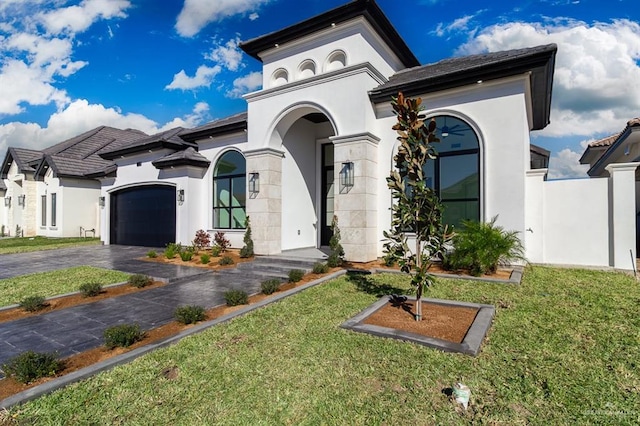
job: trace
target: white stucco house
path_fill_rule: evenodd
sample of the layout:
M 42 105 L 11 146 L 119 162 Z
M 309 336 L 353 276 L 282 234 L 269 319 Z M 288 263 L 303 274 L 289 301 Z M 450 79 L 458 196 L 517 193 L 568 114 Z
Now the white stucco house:
M 242 246 L 246 217 L 250 216 L 256 253 L 266 255 L 329 244 L 331 218 L 337 215 L 347 259 L 366 262 L 382 255 L 383 233 L 391 224 L 391 196 L 385 180 L 391 170 L 397 144 L 390 98 L 401 91 L 408 97 L 422 97 L 427 117 L 436 119 L 439 157 L 427 169 L 428 178 L 445 205 L 445 222 L 456 227 L 463 218 L 486 221 L 497 215 L 499 225 L 521 234 L 528 260 L 534 263 L 584 265 L 632 270 L 635 266 L 636 244 L 635 162 L 608 165 L 606 178 L 569 181 L 547 181 L 549 152 L 531 144 L 530 133 L 549 125 L 556 46 L 549 45 L 449 59 L 431 64 L 420 64 L 374 0 L 356 0 L 302 22 L 241 44 L 242 50 L 262 64 L 263 88 L 245 96 L 247 111 L 192 129 L 179 128 L 151 136 L 142 136 L 95 151 L 103 163 L 82 175 L 99 182 L 98 233 L 104 243 L 161 247 L 170 242 L 190 243 L 199 229 L 224 232 L 236 248 Z M 46 180 L 47 172 L 41 163 L 32 174 Z M 4 162 L 2 171 L 6 184 L 14 174 Z M 7 186 L 6 195 L 16 194 L 17 189 Z

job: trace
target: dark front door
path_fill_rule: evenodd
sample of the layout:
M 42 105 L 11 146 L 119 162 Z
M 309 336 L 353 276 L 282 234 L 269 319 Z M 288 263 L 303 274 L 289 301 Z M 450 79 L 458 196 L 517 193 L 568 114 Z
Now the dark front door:
M 322 160 L 321 183 L 322 187 L 321 214 L 321 246 L 329 246 L 329 241 L 332 235 L 331 228 L 331 224 L 334 213 L 334 147 L 332 143 L 322 145 Z
M 175 242 L 176 232 L 176 192 L 174 187 L 153 185 L 129 188 L 112 193 L 110 203 L 110 243 L 115 244 L 154 247 L 163 247 L 168 243 Z

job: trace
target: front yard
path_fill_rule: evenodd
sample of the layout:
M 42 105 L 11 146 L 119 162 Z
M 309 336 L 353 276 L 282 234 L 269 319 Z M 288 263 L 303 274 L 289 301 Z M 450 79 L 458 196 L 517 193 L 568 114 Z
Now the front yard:
M 96 245 L 100 242 L 99 238 L 51 238 L 38 236 L 36 237 L 12 238 L 6 238 L 0 239 L 0 254 L 20 253 L 43 250 L 51 250 L 60 248 L 87 245 Z
M 439 424 L 497 423 L 514 424 L 636 424 L 640 418 L 640 377 L 637 364 L 640 357 L 640 285 L 631 277 L 622 274 L 537 267 L 527 269 L 521 286 L 441 279 L 425 296 L 493 304 L 498 308 L 494 323 L 478 357 L 438 352 L 421 346 L 342 330 L 338 325 L 375 301 L 378 293 L 395 293 L 408 287 L 405 276 L 380 274 L 360 283 L 344 276 L 184 340 L 173 346 L 152 353 L 113 370 L 5 412 L 5 422 L 24 424 Z M 465 412 L 442 393 L 459 380 L 471 388 L 471 405 Z

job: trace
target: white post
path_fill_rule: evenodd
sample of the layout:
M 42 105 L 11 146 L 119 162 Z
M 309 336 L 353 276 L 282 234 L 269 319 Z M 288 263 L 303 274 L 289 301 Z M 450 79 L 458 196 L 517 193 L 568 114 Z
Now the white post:
M 635 171 L 640 163 L 610 163 L 606 168 L 610 176 L 610 199 L 611 225 L 610 238 L 612 251 L 610 256 L 611 266 L 618 269 L 633 270 L 636 256 L 636 228 Z

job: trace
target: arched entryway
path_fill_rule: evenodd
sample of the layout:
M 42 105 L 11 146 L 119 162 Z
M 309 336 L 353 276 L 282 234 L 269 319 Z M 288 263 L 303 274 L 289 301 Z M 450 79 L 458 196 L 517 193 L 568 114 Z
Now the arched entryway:
M 176 190 L 175 186 L 159 185 L 142 185 L 118 190 L 110 194 L 110 244 L 130 245 L 152 247 L 163 247 L 169 243 L 176 242 Z

